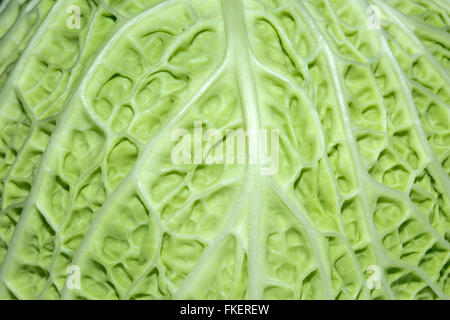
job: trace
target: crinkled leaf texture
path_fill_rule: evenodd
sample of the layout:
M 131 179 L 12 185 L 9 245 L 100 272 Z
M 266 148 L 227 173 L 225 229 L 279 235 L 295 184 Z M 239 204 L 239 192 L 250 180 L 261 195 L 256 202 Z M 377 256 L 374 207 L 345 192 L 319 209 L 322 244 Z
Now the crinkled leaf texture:
M 0 200 L 0 298 L 89 299 L 448 299 L 450 295 L 450 157 L 449 83 L 450 73 L 449 0 L 440 0 L 88 0 L 2 0 L 0 7 Z M 175 164 L 171 158 L 173 130 L 183 128 L 193 133 L 195 121 L 202 121 L 203 129 L 216 128 L 226 135 L 227 129 L 279 129 L 279 171 L 274 175 L 262 175 L 258 164 Z M 67 285 L 68 268 L 80 267 L 81 288 Z M 69 7 L 80 8 L 80 28 L 68 28 Z M 224 139 L 207 146 L 212 153 Z

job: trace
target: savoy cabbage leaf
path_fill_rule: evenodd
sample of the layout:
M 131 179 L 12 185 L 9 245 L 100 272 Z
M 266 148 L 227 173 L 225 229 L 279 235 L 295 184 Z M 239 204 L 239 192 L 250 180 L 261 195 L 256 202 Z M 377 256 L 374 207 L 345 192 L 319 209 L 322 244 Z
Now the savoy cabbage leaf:
M 444 0 L 2 0 L 0 10 L 0 299 L 175 299 L 448 299 L 450 295 L 450 50 L 450 1 Z M 261 174 L 262 164 L 249 161 L 251 151 L 260 151 L 259 143 L 247 143 L 245 163 L 174 163 L 172 155 L 182 139 L 172 139 L 175 129 L 194 135 L 198 122 L 202 130 L 215 129 L 223 135 L 199 145 L 208 155 L 217 152 L 230 138 L 230 130 L 277 130 L 279 138 L 277 171 L 270 175 Z M 79 270 L 79 287 L 69 281 L 70 270 Z

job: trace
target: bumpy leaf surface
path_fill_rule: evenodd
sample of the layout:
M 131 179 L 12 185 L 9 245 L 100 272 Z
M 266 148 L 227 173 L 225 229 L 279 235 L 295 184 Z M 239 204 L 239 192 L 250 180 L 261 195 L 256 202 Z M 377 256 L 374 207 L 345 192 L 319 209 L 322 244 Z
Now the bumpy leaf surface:
M 449 29 L 450 1 L 444 0 L 63 0 L 2 0 L 0 10 L 0 298 L 89 299 L 444 299 L 450 298 L 450 42 Z M 180 141 L 171 139 L 172 131 L 183 128 L 194 135 L 194 123 L 201 121 L 204 130 L 216 128 L 224 137 L 204 146 L 211 154 L 225 143 L 229 129 L 279 129 L 279 168 L 275 175 L 261 175 L 261 165 L 246 160 L 246 164 L 175 164 L 170 154 Z M 81 288 L 68 287 L 67 270 L 74 265 L 80 268 Z M 80 28 L 68 28 L 71 5 L 80 8 Z

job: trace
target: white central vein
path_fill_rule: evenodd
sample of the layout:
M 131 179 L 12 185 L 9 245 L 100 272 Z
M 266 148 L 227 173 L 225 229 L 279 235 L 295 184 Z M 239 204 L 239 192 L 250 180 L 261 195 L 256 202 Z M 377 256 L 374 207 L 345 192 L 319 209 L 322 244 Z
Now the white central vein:
M 238 86 L 246 130 L 256 133 L 256 141 L 259 141 L 258 130 L 260 126 L 258 107 L 258 103 L 248 40 L 247 28 L 245 24 L 244 9 L 241 0 L 222 0 L 227 37 L 227 41 L 231 55 L 233 70 Z M 261 199 L 260 167 L 258 164 L 254 165 L 248 164 L 248 211 L 249 209 L 248 221 L 248 298 L 252 299 L 256 299 L 260 298 L 260 286 L 259 279 L 261 272 L 258 267 L 261 260 L 261 243 L 259 235 L 260 223 Z M 248 144 L 248 155 L 253 154 L 258 154 L 259 144 Z

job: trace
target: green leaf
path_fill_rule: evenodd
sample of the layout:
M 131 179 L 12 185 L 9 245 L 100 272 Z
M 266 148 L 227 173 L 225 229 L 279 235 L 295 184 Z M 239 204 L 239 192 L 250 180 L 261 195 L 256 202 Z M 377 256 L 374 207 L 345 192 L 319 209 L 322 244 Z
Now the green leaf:
M 67 0 L 1 1 L 0 7 L 0 299 L 450 299 L 450 49 L 448 0 L 208 0 Z

